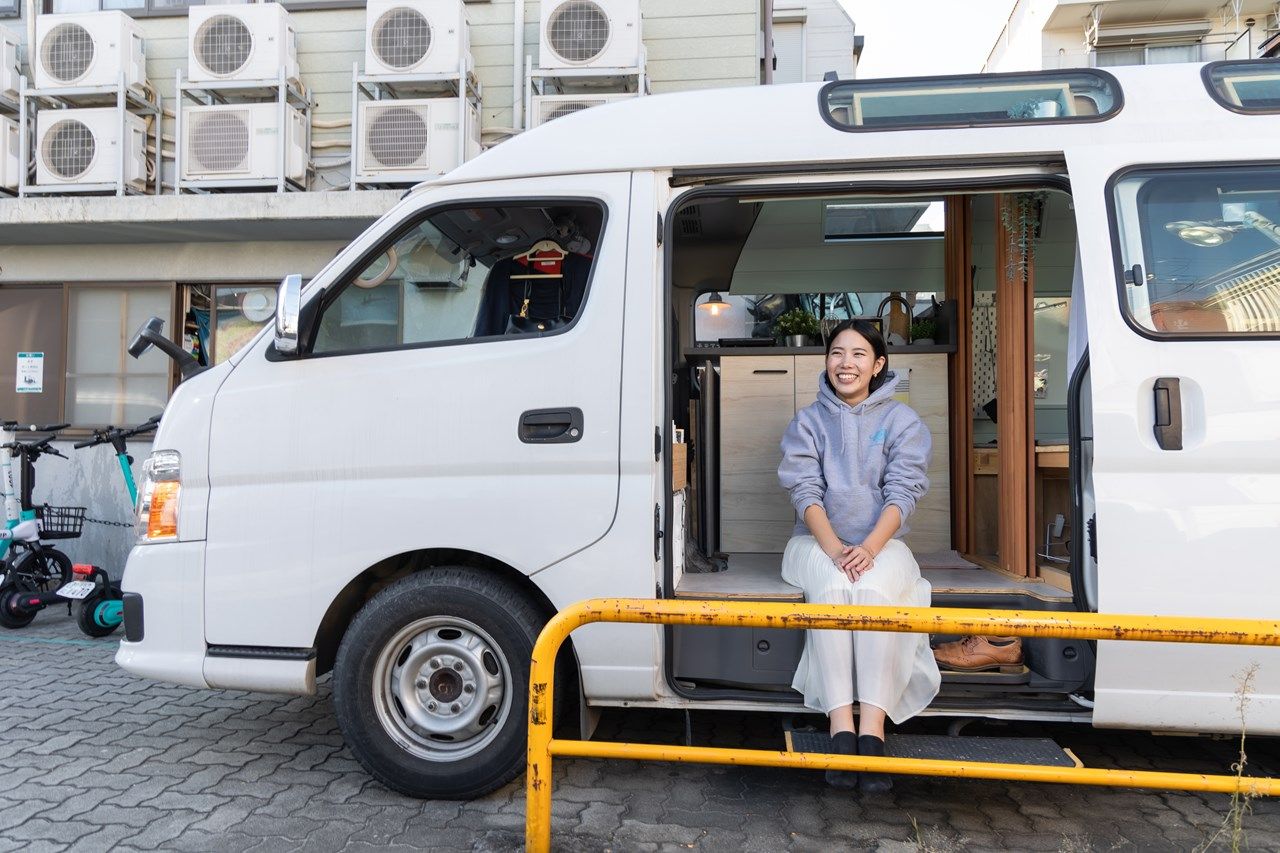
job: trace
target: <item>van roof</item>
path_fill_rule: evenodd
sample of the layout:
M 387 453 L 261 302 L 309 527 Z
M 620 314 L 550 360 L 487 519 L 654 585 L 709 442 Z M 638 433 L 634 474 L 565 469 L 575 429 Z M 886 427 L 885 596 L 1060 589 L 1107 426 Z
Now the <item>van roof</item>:
M 1273 157 L 1266 142 L 1280 127 L 1280 116 L 1239 115 L 1217 104 L 1206 91 L 1198 63 L 1107 68 L 1120 83 L 1124 107 L 1110 119 L 1086 122 L 848 132 L 825 122 L 818 103 L 822 83 L 742 87 L 647 96 L 611 103 L 565 116 L 498 145 L 425 186 L 549 175 L 657 169 L 734 168 L 911 159 L 924 161 L 998 154 L 1063 156 L 1071 148 L 1104 145 L 1135 145 L 1135 162 L 1178 159 L 1177 151 L 1194 152 L 1199 144 L 1257 146 L 1259 157 Z M 1161 140 L 1161 149 L 1153 150 L 1151 140 Z M 1252 156 L 1249 149 L 1235 155 Z

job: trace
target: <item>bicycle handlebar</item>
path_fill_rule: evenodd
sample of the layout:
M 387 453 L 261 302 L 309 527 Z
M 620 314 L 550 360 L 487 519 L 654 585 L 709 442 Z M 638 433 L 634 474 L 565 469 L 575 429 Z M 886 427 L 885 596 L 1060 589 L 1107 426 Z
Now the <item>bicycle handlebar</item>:
M 126 439 L 153 431 L 158 427 L 161 415 L 156 415 L 134 428 L 123 428 L 111 426 L 100 430 L 95 430 L 92 438 L 72 445 L 76 450 L 113 442 L 117 439 Z
M 16 421 L 10 420 L 0 422 L 0 430 L 12 432 L 27 432 L 31 433 L 46 432 L 57 432 L 69 427 L 70 423 L 64 423 L 40 425 L 33 424 L 23 425 Z

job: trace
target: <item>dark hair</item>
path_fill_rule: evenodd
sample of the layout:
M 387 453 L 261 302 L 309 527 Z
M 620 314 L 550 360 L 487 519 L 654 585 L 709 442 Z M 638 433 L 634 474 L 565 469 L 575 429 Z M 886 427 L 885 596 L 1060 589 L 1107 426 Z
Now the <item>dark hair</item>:
M 826 341 L 826 353 L 829 357 L 833 342 L 839 334 L 847 330 L 852 330 L 867 340 L 871 345 L 873 352 L 873 362 L 880 358 L 884 358 L 884 364 L 880 371 L 871 378 L 868 388 L 870 393 L 877 391 L 885 382 L 889 371 L 887 349 L 884 338 L 876 324 L 864 319 L 850 319 L 840 322 L 829 334 Z

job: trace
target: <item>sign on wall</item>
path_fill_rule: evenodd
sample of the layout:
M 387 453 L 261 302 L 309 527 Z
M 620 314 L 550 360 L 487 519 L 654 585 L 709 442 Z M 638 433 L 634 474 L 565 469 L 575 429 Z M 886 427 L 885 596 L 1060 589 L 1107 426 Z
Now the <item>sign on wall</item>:
M 16 377 L 16 393 L 43 393 L 44 352 L 18 352 L 17 356 Z

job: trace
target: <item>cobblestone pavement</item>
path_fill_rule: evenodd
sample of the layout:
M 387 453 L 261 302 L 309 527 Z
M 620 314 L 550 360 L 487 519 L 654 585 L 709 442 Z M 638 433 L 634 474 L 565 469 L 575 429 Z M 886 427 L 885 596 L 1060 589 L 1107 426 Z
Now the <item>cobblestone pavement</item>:
M 409 850 L 516 850 L 522 845 L 524 790 L 519 782 L 471 803 L 413 801 L 371 782 L 342 743 L 324 686 L 318 699 L 195 690 L 137 680 L 113 666 L 114 640 L 84 639 L 65 615 L 45 610 L 27 630 L 0 632 L 0 851 L 143 849 L 240 851 Z M 825 788 L 819 774 L 781 770 L 562 760 L 557 765 L 554 808 L 555 848 L 565 850 L 930 850 L 1190 850 L 1208 842 L 1228 811 L 1228 797 L 957 780 L 905 779 L 885 798 L 866 799 Z M 1062 728 L 1021 727 L 1019 734 L 1050 734 L 1090 765 L 1228 772 L 1236 744 L 1224 741 Z M 779 719 L 767 715 L 703 713 L 693 715 L 693 738 L 698 744 L 778 746 Z M 605 714 L 603 737 L 677 743 L 684 733 L 682 714 L 631 711 Z M 1280 850 L 1280 801 L 1261 800 L 1244 822 L 1251 850 Z M 1254 773 L 1280 773 L 1280 743 L 1258 739 L 1249 745 L 1249 766 Z

